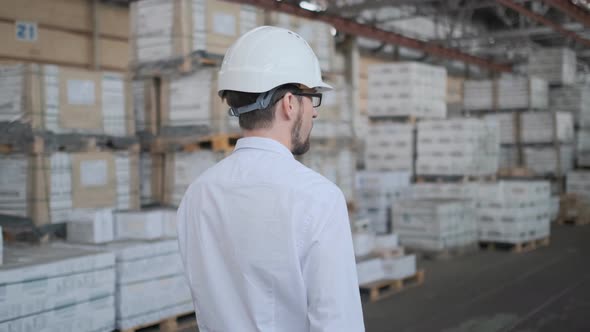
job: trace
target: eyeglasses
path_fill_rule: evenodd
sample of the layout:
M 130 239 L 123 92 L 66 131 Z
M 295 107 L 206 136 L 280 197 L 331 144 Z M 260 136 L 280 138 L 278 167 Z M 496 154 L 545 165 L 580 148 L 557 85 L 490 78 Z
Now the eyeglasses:
M 294 95 L 302 96 L 306 97 L 310 97 L 310 98 L 312 102 L 312 106 L 315 108 L 319 107 L 321 105 L 322 97 L 322 93 L 313 93 L 297 92 L 293 92 Z

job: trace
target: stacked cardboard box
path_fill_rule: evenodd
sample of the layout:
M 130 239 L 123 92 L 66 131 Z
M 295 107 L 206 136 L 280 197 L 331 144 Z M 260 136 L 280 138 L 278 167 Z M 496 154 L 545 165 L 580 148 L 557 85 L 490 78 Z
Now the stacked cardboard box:
M 446 93 L 447 76 L 445 68 L 419 63 L 408 62 L 404 63 L 372 64 L 368 68 L 368 115 L 374 117 L 411 116 L 419 118 L 446 118 Z
M 356 201 L 358 205 L 358 214 L 369 218 L 372 230 L 377 233 L 387 233 L 391 231 L 391 220 L 390 215 L 391 209 L 391 205 L 402 196 L 403 190 L 409 186 L 411 174 L 410 172 L 389 172 L 367 171 L 359 171 L 356 175 Z
M 130 86 L 124 75 L 116 73 L 92 71 L 52 65 L 19 64 L 0 67 L 0 122 L 8 122 L 17 121 L 30 124 L 32 129 L 52 132 L 58 134 L 67 133 L 100 134 L 111 136 L 133 136 L 135 132 L 135 124 L 129 91 Z
M 116 308 L 116 328 L 122 330 L 131 328 L 163 319 L 172 316 L 179 315 L 193 311 L 193 304 L 191 298 L 191 293 L 185 278 L 176 239 L 148 241 L 144 240 L 126 241 L 115 242 L 102 245 L 86 245 L 64 244 L 60 245 L 69 248 L 76 247 L 111 252 L 116 257 L 116 283 L 116 302 L 111 308 Z
M 529 54 L 528 71 L 529 74 L 541 77 L 550 83 L 564 85 L 573 84 L 576 79 L 576 72 L 577 68 L 576 55 L 573 50 L 566 48 L 546 48 Z
M 471 202 L 467 200 L 455 199 L 407 199 L 393 203 L 393 229 L 399 236 L 401 244 L 405 247 L 418 250 L 437 251 L 468 245 L 477 242 L 475 221 Z
M 417 142 L 417 156 L 416 173 L 420 175 L 483 175 L 496 173 L 498 166 L 499 144 L 499 132 L 496 122 L 474 119 L 450 119 L 435 121 L 423 121 L 418 123 Z
M 470 111 L 485 111 L 498 110 L 527 109 L 531 108 L 538 109 L 546 109 L 548 106 L 548 87 L 547 82 L 539 78 L 533 77 L 529 77 L 504 76 L 499 79 L 493 80 L 466 80 L 464 86 L 464 109 Z
M 377 122 L 370 124 L 366 138 L 365 155 L 365 165 L 367 170 L 380 171 L 407 171 L 411 172 L 413 170 L 414 152 L 414 130 L 415 126 L 412 124 L 402 124 L 390 122 Z
M 479 188 L 477 213 L 479 240 L 493 242 L 519 243 L 549 236 L 550 230 L 549 208 L 550 202 L 550 183 L 545 181 L 501 181 L 497 183 L 480 184 Z
M 572 114 L 568 112 L 525 112 L 521 114 L 521 142 L 526 143 L 552 143 L 556 141 L 562 143 L 569 143 L 573 142 L 574 136 L 574 130 Z
M 242 34 L 258 26 L 263 25 L 263 16 L 261 11 L 251 6 L 233 4 L 215 0 L 178 0 L 174 1 L 160 0 L 147 0 L 131 4 L 131 39 L 133 51 L 133 61 L 140 63 L 167 60 L 177 57 L 184 56 L 196 51 L 202 51 L 213 54 L 223 55 L 228 47 Z
M 555 146 L 541 147 L 533 146 L 524 148 L 524 160 L 525 166 L 536 174 L 540 175 L 555 174 L 563 174 L 573 168 L 574 154 L 573 146 L 568 145 L 563 145 L 559 147 L 559 152 Z
M 31 218 L 38 225 L 64 222 L 70 220 L 73 209 L 120 208 L 138 208 L 139 195 L 136 163 L 132 162 L 129 156 L 122 155 L 119 164 L 114 153 L 106 152 L 54 153 L 43 155 L 24 155 L 20 154 L 4 155 L 0 158 L 0 181 L 3 189 L 0 195 L 0 210 L 5 214 Z
M 4 264 L 0 266 L 0 284 L 3 290 L 3 295 L 0 299 L 0 331 L 78 331 L 82 332 L 109 331 L 115 329 L 115 259 L 112 253 L 95 252 L 71 248 L 67 249 L 50 247 L 7 247 L 4 251 Z

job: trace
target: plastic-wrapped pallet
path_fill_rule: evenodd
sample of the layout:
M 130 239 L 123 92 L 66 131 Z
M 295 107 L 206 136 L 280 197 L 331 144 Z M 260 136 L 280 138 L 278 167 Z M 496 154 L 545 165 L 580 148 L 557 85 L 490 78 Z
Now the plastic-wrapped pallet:
M 440 251 L 450 248 L 468 245 L 477 242 L 476 227 L 471 202 L 466 200 L 448 199 L 409 199 L 394 203 L 392 212 L 394 231 L 398 234 L 400 242 L 404 247 L 420 250 L 433 251 Z
M 177 206 L 179 205 L 186 191 L 192 182 L 197 179 L 199 175 L 215 164 L 217 160 L 215 152 L 204 150 L 192 152 L 178 152 L 166 154 L 163 181 L 164 181 L 163 202 L 170 205 Z
M 386 233 L 391 230 L 390 211 L 392 203 L 401 197 L 403 192 L 409 185 L 411 176 L 410 172 L 389 172 L 367 171 L 358 171 L 356 175 L 356 201 L 359 215 L 363 215 L 369 218 L 372 230 L 378 233 Z
M 574 154 L 572 145 L 561 145 L 559 149 L 560 159 L 558 159 L 558 155 L 556 147 L 552 146 L 544 147 L 524 147 L 524 158 L 526 167 L 531 170 L 537 175 L 557 174 L 559 168 L 561 173 L 567 172 L 573 168 Z
M 365 158 L 365 165 L 367 170 L 376 171 L 407 171 L 411 172 L 413 170 L 414 150 L 414 124 L 402 124 L 387 122 L 377 122 L 375 123 L 370 123 L 366 137 Z
M 133 52 L 133 60 L 140 63 L 171 59 L 190 54 L 195 51 L 202 51 L 213 54 L 223 55 L 229 46 L 242 34 L 258 26 L 263 25 L 263 16 L 261 11 L 251 6 L 227 3 L 215 0 L 178 0 L 174 1 L 162 0 L 147 0 L 131 3 L 131 37 Z
M 584 126 L 590 126 L 590 82 L 586 83 L 580 83 L 570 86 L 554 87 L 550 89 L 549 100 L 551 109 L 570 112 L 574 115 L 574 121 L 577 125 Z
M 0 283 L 3 289 L 3 295 L 0 299 L 0 331 L 77 331 L 81 332 L 110 331 L 115 328 L 115 259 L 113 254 L 69 248 L 8 246 L 4 250 L 4 264 L 0 266 Z
M 302 163 L 325 177 L 337 185 L 342 191 L 347 201 L 353 201 L 354 197 L 356 162 L 356 156 L 351 145 L 347 142 L 339 142 L 333 141 L 326 144 L 312 141 L 310 150 L 303 155 L 297 158 Z
M 564 143 L 571 143 L 574 138 L 574 131 L 572 114 L 568 112 L 525 112 L 521 114 L 521 143 L 551 143 L 556 141 Z M 554 135 L 554 125 L 556 130 Z
M 318 116 L 314 121 L 311 136 L 313 138 L 351 137 L 352 137 L 352 121 L 353 113 L 348 99 L 349 88 L 345 81 L 344 76 L 339 75 L 330 77 L 327 83 L 334 87 L 334 90 L 324 93 L 321 106 L 318 110 Z
M 541 77 L 549 82 L 549 83 L 563 85 L 573 84 L 576 80 L 576 74 L 577 66 L 576 55 L 573 50 L 566 48 L 544 48 L 544 49 L 529 53 L 528 72 L 529 74 Z
M 445 68 L 412 62 L 399 63 L 375 64 L 368 66 L 368 115 L 372 117 L 388 117 L 411 116 L 419 118 L 446 118 L 446 88 L 447 74 Z
M 91 71 L 51 65 L 19 64 L 7 66 L 0 66 L 0 106 L 0 122 L 8 122 L 17 121 L 30 124 L 33 129 L 45 130 L 59 134 L 65 133 L 102 134 L 113 136 L 132 136 L 135 132 L 135 123 L 128 86 L 126 79 L 122 74 L 115 73 Z M 37 105 L 32 107 L 27 105 Z
M 578 195 L 588 201 L 590 201 L 590 171 L 576 170 L 578 171 L 572 171 L 567 173 L 566 182 L 566 188 L 568 193 L 573 193 Z
M 499 131 L 496 121 L 474 119 L 455 119 L 432 121 L 422 121 L 418 123 L 417 142 L 417 154 L 416 173 L 420 175 L 486 175 L 496 173 L 498 168 L 499 142 Z
M 283 13 L 271 12 L 267 16 L 267 24 L 285 28 L 295 32 L 305 39 L 309 44 L 318 58 L 322 70 L 330 72 L 335 70 L 334 65 L 334 59 L 336 55 L 335 42 L 332 32 L 332 28 L 329 24 L 299 17 Z
M 139 326 L 173 316 L 184 314 L 194 310 L 189 287 L 183 274 L 183 268 L 176 240 L 157 240 L 155 241 L 130 241 L 116 242 L 103 245 L 83 246 L 71 244 L 59 244 L 66 247 L 77 247 L 112 252 L 116 258 L 116 306 L 116 328 L 120 330 L 128 329 Z
M 466 80 L 464 86 L 464 109 L 470 111 L 485 111 L 536 108 L 537 109 L 546 109 L 548 106 L 548 87 L 547 82 L 539 78 L 533 77 L 528 78 L 507 75 L 495 80 Z
M 519 243 L 542 238 L 548 236 L 550 231 L 549 207 L 550 203 L 550 184 L 546 181 L 501 181 L 497 183 L 481 184 L 479 188 L 477 213 L 479 240 L 492 242 Z

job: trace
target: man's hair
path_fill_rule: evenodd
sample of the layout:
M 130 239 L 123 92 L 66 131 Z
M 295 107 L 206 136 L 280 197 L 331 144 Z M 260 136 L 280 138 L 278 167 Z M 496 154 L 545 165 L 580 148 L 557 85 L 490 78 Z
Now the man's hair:
M 287 92 L 297 92 L 301 90 L 298 87 L 292 84 L 287 84 L 279 87 L 275 92 L 268 107 L 264 109 L 259 109 L 239 115 L 239 124 L 242 129 L 249 130 L 268 128 L 270 128 L 275 118 L 276 104 Z M 255 103 L 259 93 L 251 93 L 226 90 L 222 96 L 230 107 L 237 108 Z M 302 100 L 300 96 L 297 96 L 298 100 Z

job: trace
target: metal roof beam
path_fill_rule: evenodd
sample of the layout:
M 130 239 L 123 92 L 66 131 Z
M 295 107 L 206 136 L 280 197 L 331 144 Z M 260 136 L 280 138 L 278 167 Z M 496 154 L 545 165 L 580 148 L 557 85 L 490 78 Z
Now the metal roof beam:
M 479 66 L 486 69 L 498 72 L 511 72 L 513 68 L 509 65 L 496 63 L 492 61 L 465 53 L 455 49 L 444 47 L 412 38 L 364 24 L 358 23 L 352 20 L 319 12 L 314 12 L 303 9 L 295 5 L 273 0 L 223 0 L 230 2 L 246 4 L 260 7 L 269 10 L 273 10 L 327 23 L 333 26 L 338 30 L 348 34 L 360 36 L 392 44 L 423 51 L 432 55 L 447 59 L 463 61 L 463 62 Z
M 570 1 L 566 0 L 541 0 L 553 7 L 563 12 L 572 18 L 583 24 L 590 29 L 590 13 L 586 10 L 574 4 Z

